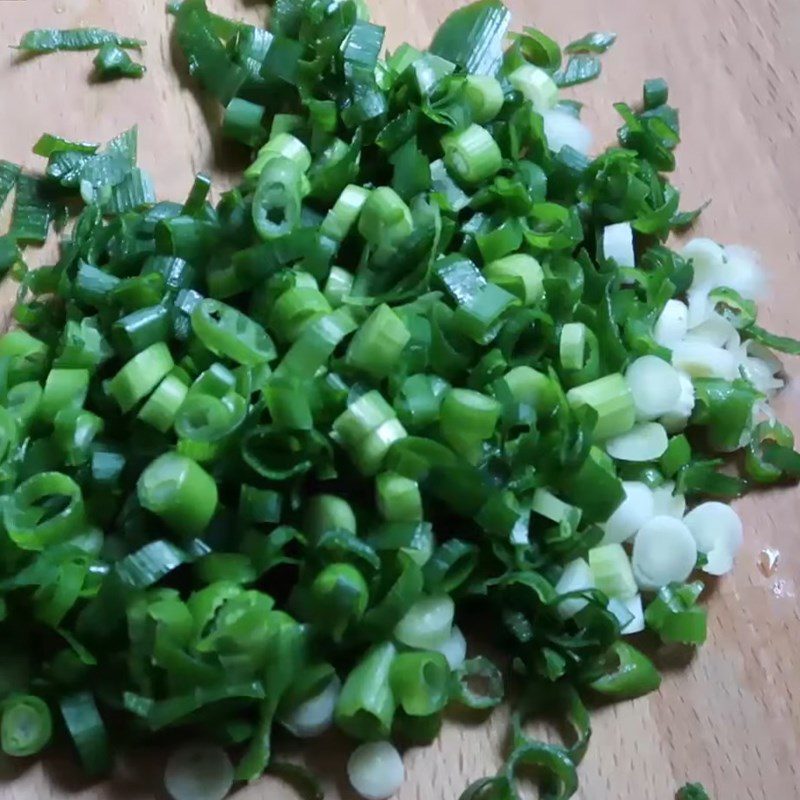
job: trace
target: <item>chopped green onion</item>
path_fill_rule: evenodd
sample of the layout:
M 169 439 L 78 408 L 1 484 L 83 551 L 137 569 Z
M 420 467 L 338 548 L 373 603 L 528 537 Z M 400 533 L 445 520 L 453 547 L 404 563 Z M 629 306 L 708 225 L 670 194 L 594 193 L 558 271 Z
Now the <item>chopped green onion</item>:
M 357 529 L 357 522 L 352 508 L 348 502 L 342 498 L 332 495 L 317 495 L 310 498 L 305 506 L 304 519 L 305 528 L 312 537 L 318 538 L 328 531 L 337 530 L 343 530 L 355 534 Z
M 361 739 L 376 739 L 388 736 L 395 711 L 395 701 L 389 686 L 389 676 L 396 653 L 395 647 L 389 642 L 373 647 L 356 666 L 345 681 L 336 706 L 335 718 L 338 725 L 351 736 Z
M 459 179 L 469 184 L 478 183 L 494 175 L 501 167 L 502 156 L 498 145 L 487 130 L 476 124 L 472 124 L 469 128 L 458 133 L 449 134 L 442 139 L 442 146 L 444 150 L 444 161 L 448 169 Z
M 363 202 L 358 219 L 358 230 L 362 237 L 374 248 L 379 250 L 383 248 L 394 248 L 410 235 L 413 229 L 413 222 L 410 209 L 395 191 L 388 187 L 378 187 L 370 192 L 369 196 Z
M 142 474 L 137 485 L 137 492 L 141 505 L 160 517 L 178 534 L 189 537 L 199 534 L 206 528 L 217 506 L 217 489 L 214 480 L 197 463 L 186 457 L 173 453 L 167 453 L 151 463 Z
M 323 221 L 320 230 L 323 235 L 328 236 L 338 241 L 343 241 L 357 221 L 364 205 L 371 193 L 365 188 L 351 184 L 345 187 Z
M 543 284 L 544 276 L 542 268 L 538 261 L 531 256 L 521 253 L 517 253 L 491 262 L 484 268 L 483 273 L 487 279 L 515 295 L 526 306 L 536 305 L 542 298 L 544 293 Z
M 94 60 L 95 73 L 100 80 L 111 80 L 122 77 L 133 78 L 141 78 L 146 71 L 144 65 L 134 62 L 126 51 L 116 44 L 111 42 L 105 42 L 100 48 Z
M 385 304 L 378 307 L 362 325 L 351 340 L 346 356 L 346 362 L 353 368 L 364 372 L 377 379 L 384 377 L 392 371 L 412 335 L 401 318 Z
M 570 390 L 566 397 L 574 408 L 588 406 L 597 412 L 598 418 L 594 435 L 601 439 L 622 435 L 631 430 L 635 423 L 635 408 L 630 390 L 622 375 L 618 374 L 611 374 Z
M 465 84 L 465 96 L 471 108 L 474 121 L 480 124 L 488 123 L 497 116 L 503 106 L 504 98 L 502 86 L 496 78 L 488 75 L 468 75 Z
M 3 701 L 0 722 L 0 741 L 4 753 L 10 756 L 19 757 L 31 756 L 41 751 L 49 742 L 52 735 L 52 720 L 50 711 L 46 703 L 38 697 L 30 695 L 12 696 Z
M 387 521 L 394 522 L 410 522 L 423 519 L 422 499 L 417 482 L 396 473 L 384 473 L 376 477 L 376 502 L 378 510 Z
M 589 683 L 592 689 L 602 694 L 614 697 L 636 697 L 653 691 L 660 686 L 661 677 L 651 661 L 639 651 L 622 641 L 616 641 L 605 658 L 607 672 Z
M 531 102 L 536 110 L 541 113 L 555 106 L 558 98 L 558 87 L 549 74 L 544 70 L 531 64 L 523 64 L 507 76 L 512 86 Z
M 700 581 L 691 583 L 682 585 L 671 583 L 661 588 L 656 597 L 648 606 L 645 615 L 645 621 L 650 628 L 657 632 L 663 641 L 669 643 L 676 642 L 692 645 L 699 645 L 705 642 L 707 633 L 707 615 L 705 610 L 695 605 L 704 587 Z
M 134 38 L 122 36 L 113 32 L 97 28 L 81 28 L 64 30 L 48 29 L 32 30 L 25 33 L 20 41 L 18 48 L 26 52 L 38 54 L 66 50 L 89 50 L 101 48 L 104 44 L 110 44 L 125 48 L 140 49 L 146 42 Z
M 631 567 L 630 561 L 627 554 L 620 544 L 612 543 L 593 548 L 588 553 L 588 559 L 596 587 L 610 598 L 629 599 L 637 594 L 637 587 Z
M 311 156 L 306 146 L 296 137 L 287 132 L 283 132 L 272 136 L 268 142 L 261 147 L 254 161 L 247 169 L 243 175 L 248 179 L 258 179 L 262 173 L 267 163 L 272 159 L 279 157 L 288 159 L 296 164 L 302 173 L 307 171 L 312 162 Z M 260 114 L 263 116 L 263 109 Z
M 433 648 L 446 641 L 450 634 L 453 622 L 454 608 L 452 599 L 446 595 L 440 595 L 421 599 L 411 607 L 397 625 L 394 631 L 395 638 L 400 642 L 408 646 L 423 649 Z
M 148 395 L 173 368 L 174 363 L 168 347 L 161 341 L 150 346 L 129 361 L 106 385 L 107 392 L 114 398 L 123 412 L 128 412 L 141 400 Z

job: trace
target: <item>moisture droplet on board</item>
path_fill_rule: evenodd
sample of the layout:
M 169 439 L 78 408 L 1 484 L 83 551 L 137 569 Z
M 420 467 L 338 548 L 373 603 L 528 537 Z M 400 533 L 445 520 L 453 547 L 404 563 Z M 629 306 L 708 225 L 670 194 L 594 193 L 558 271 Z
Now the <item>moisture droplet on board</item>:
M 764 547 L 759 555 L 758 564 L 760 570 L 765 577 L 769 577 L 773 575 L 777 568 L 780 558 L 780 553 L 777 549 L 769 547 Z

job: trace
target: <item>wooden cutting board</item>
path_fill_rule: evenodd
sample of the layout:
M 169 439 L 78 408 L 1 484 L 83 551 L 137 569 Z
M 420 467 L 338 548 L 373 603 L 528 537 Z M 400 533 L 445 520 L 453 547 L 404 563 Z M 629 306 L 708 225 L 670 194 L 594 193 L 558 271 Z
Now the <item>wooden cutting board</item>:
M 573 93 L 588 104 L 584 117 L 596 131 L 598 144 L 611 141 L 616 124 L 612 101 L 637 101 L 643 78 L 665 76 L 681 113 L 683 142 L 676 179 L 688 209 L 712 198 L 697 232 L 725 243 L 745 243 L 762 253 L 772 284 L 761 305 L 764 324 L 780 332 L 800 336 L 800 140 L 797 129 L 800 110 L 800 7 L 795 0 L 561 0 L 557 2 L 511 0 L 515 26 L 536 25 L 565 43 L 591 30 L 616 30 L 619 41 L 605 59 L 601 80 Z M 750 497 L 737 505 L 746 523 L 746 542 L 734 573 L 710 588 L 710 640 L 691 662 L 669 671 L 660 693 L 596 713 L 592 746 L 580 770 L 582 800 L 671 800 L 677 787 L 690 779 L 704 782 L 715 800 L 792 800 L 800 796 L 797 760 L 800 752 L 800 492 L 784 489 Z M 140 163 L 154 175 L 162 198 L 183 198 L 197 169 L 211 169 L 223 185 L 241 164 L 208 133 L 214 106 L 197 98 L 170 43 L 163 0 L 0 0 L 0 157 L 40 168 L 29 148 L 44 130 L 75 139 L 105 140 L 133 124 L 140 125 Z M 499 711 L 482 725 L 452 720 L 435 746 L 406 753 L 407 781 L 399 795 L 402 800 L 456 800 L 468 782 L 494 771 L 500 762 L 506 719 Z M 31 27 L 103 26 L 149 41 L 142 57 L 149 71 L 143 80 L 90 86 L 91 54 L 56 54 L 16 64 L 9 46 Z M 8 780 L 0 784 L 1 800 L 40 800 L 69 797 L 97 800 L 160 797 L 160 759 L 151 754 L 123 766 L 117 780 L 93 787 L 81 782 L 77 771 L 60 762 L 7 767 Z M 458 0 L 384 0 L 372 3 L 376 20 L 388 26 L 390 46 L 406 40 L 421 46 Z M 330 798 L 350 798 L 344 775 L 346 747 L 334 737 L 321 740 L 309 759 L 331 784 Z M 800 393 L 792 382 L 776 403 L 782 417 L 800 432 Z M 236 798 L 288 800 L 292 793 L 268 779 L 241 791 Z M 216 0 L 214 10 L 258 21 L 264 6 L 247 0 Z M 781 553 L 776 572 L 765 576 L 758 568 L 759 555 L 766 546 Z M 789 376 L 800 377 L 797 360 L 786 363 Z

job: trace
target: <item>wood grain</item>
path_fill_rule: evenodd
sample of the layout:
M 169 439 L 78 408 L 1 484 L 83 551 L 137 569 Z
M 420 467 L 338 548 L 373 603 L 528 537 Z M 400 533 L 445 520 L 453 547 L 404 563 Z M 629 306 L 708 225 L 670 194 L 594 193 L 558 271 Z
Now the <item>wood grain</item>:
M 665 76 L 681 111 L 683 136 L 677 176 L 688 208 L 712 198 L 698 231 L 727 243 L 745 243 L 762 252 L 773 286 L 762 304 L 764 321 L 773 329 L 800 336 L 800 164 L 797 129 L 800 110 L 800 7 L 795 0 L 603 0 L 562 0 L 556 3 L 511 1 L 516 26 L 535 24 L 565 42 L 592 29 L 617 30 L 620 41 L 605 59 L 602 79 L 574 94 L 588 103 L 586 114 L 601 144 L 612 139 L 615 123 L 611 102 L 638 98 L 643 77 Z M 738 505 L 747 527 L 746 543 L 734 575 L 721 580 L 711 593 L 711 639 L 689 665 L 669 672 L 660 694 L 597 712 L 593 745 L 580 771 L 582 800 L 667 800 L 686 779 L 703 781 L 717 800 L 800 798 L 797 755 L 800 750 L 800 547 L 797 542 L 800 498 L 792 488 L 746 499 Z M 43 130 L 74 138 L 106 139 L 134 123 L 141 127 L 141 163 L 155 175 L 162 197 L 183 197 L 197 169 L 211 168 L 223 184 L 239 162 L 216 149 L 207 124 L 215 118 L 173 68 L 182 61 L 172 53 L 162 0 L 0 0 L 0 156 L 34 166 L 30 146 Z M 499 762 L 506 721 L 499 712 L 483 725 L 452 721 L 434 747 L 406 753 L 408 779 L 400 800 L 455 800 L 468 782 L 492 771 Z M 99 25 L 148 39 L 146 79 L 103 86 L 89 86 L 90 54 L 63 54 L 16 63 L 8 46 L 30 27 Z M 98 787 L 83 786 L 70 770 L 57 763 L 11 771 L 0 791 L 3 800 L 152 798 L 160 764 L 152 755 L 132 760 L 117 781 Z M 390 46 L 405 40 L 421 45 L 457 0 L 384 0 L 374 9 L 378 21 L 388 25 Z M 326 737 L 315 747 L 310 760 L 326 774 L 333 798 L 346 798 L 343 745 Z M 267 779 L 238 793 L 240 800 L 289 798 L 292 794 Z M 795 382 L 776 402 L 782 416 L 800 429 L 800 395 Z M 782 556 L 776 574 L 765 578 L 755 564 L 764 546 L 776 547 Z M 230 0 L 217 0 L 214 9 L 258 20 L 261 7 Z M 797 361 L 786 364 L 789 375 L 800 376 Z

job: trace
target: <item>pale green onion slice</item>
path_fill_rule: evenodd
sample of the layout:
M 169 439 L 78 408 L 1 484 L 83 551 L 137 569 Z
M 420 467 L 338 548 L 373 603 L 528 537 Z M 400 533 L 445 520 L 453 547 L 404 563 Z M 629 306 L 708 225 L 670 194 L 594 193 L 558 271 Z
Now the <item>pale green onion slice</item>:
M 738 375 L 738 367 L 735 356 L 724 348 L 709 343 L 699 338 L 690 336 L 674 346 L 672 352 L 672 363 L 677 369 L 686 373 L 692 378 L 722 378 L 728 380 L 734 380 Z
M 628 556 L 621 544 L 613 543 L 590 549 L 587 556 L 596 587 L 610 598 L 628 599 L 637 593 L 637 586 Z
M 672 410 L 680 399 L 681 391 L 680 374 L 671 364 L 655 355 L 645 355 L 632 362 L 626 371 L 625 376 L 630 388 L 638 420 L 653 420 Z
M 447 661 L 450 668 L 453 670 L 460 668 L 466 659 L 467 645 L 464 635 L 458 626 L 453 625 L 450 635 L 444 642 L 433 648 L 437 652 L 441 653 Z
M 309 738 L 317 736 L 326 731 L 332 725 L 336 705 L 341 689 L 342 684 L 338 676 L 334 676 L 321 692 L 305 701 L 282 717 L 280 721 L 290 731 L 299 738 Z
M 314 541 L 327 531 L 336 530 L 342 530 L 355 534 L 357 530 L 357 521 L 351 505 L 345 500 L 335 495 L 327 494 L 321 494 L 313 496 L 306 501 L 304 513 L 304 530 Z
M 564 325 L 562 329 L 559 341 L 559 357 L 564 370 L 580 370 L 584 365 L 588 330 L 585 324 L 578 322 L 572 322 Z M 634 403 L 637 400 L 634 395 Z
M 593 574 L 588 562 L 581 557 L 568 563 L 555 586 L 556 595 L 561 595 L 574 592 L 589 590 L 596 588 Z M 562 600 L 557 607 L 557 612 L 562 619 L 569 619 L 583 609 L 589 602 L 583 598 L 578 597 Z
M 688 308 L 683 301 L 675 299 L 669 299 L 665 305 L 654 326 L 654 339 L 660 345 L 671 349 L 674 345 L 685 337 L 688 331 Z
M 394 631 L 395 638 L 404 645 L 421 649 L 434 649 L 448 639 L 451 632 L 454 615 L 454 602 L 448 595 L 436 595 L 424 598 L 414 603 L 404 616 L 397 624 Z
M 675 483 L 670 481 L 663 484 L 652 490 L 653 502 L 653 516 L 670 516 L 678 519 L 682 519 L 685 513 L 686 507 L 686 499 L 684 495 L 679 493 L 675 494 Z
M 580 120 L 568 112 L 555 108 L 542 114 L 544 122 L 544 130 L 549 149 L 556 153 L 566 146 L 570 147 L 581 154 L 588 155 L 592 147 L 593 141 L 593 135 L 589 128 Z
M 350 782 L 354 790 L 366 800 L 385 800 L 397 792 L 405 779 L 405 769 L 399 753 L 391 743 L 384 741 L 364 743 L 355 749 L 348 760 L 347 771 Z
M 581 515 L 581 509 L 566 503 L 554 495 L 548 490 L 542 487 L 537 489 L 534 493 L 531 508 L 534 512 L 554 522 L 558 523 L 565 521 L 574 520 L 577 525 Z
M 686 426 L 694 408 L 695 400 L 695 389 L 690 377 L 685 373 L 679 371 L 679 376 L 681 387 L 681 393 L 675 405 L 665 414 L 659 420 L 668 433 L 676 433 L 682 431 Z
M 616 436 L 631 430 L 635 422 L 635 409 L 629 387 L 623 376 L 618 373 L 613 373 L 569 390 L 566 395 L 570 405 L 576 408 L 587 405 L 597 411 L 598 419 L 594 433 L 596 438 L 603 439 Z
M 512 72 L 508 77 L 509 83 L 527 99 L 531 101 L 536 111 L 540 113 L 553 108 L 558 100 L 558 88 L 552 78 L 546 71 L 531 64 L 523 64 Z
M 605 523 L 600 524 L 604 534 L 602 544 L 617 543 L 622 543 L 632 538 L 642 526 L 646 522 L 655 515 L 654 492 L 645 483 L 634 481 L 624 481 L 622 485 L 625 493 L 625 498 Z
M 291 134 L 283 132 L 272 137 L 266 144 L 262 146 L 253 162 L 245 171 L 244 176 L 248 179 L 258 179 L 269 160 L 278 157 L 283 157 L 295 162 L 301 171 L 305 172 L 311 165 L 311 155 L 308 149 L 301 141 Z
M 691 532 L 683 522 L 672 517 L 658 516 L 646 523 L 637 534 L 633 544 L 632 561 L 633 574 L 640 589 L 647 591 L 655 591 L 672 582 L 684 582 L 690 575 L 695 565 L 697 557 L 697 546 Z
M 606 441 L 606 450 L 611 457 L 622 461 L 639 462 L 646 462 L 659 458 L 665 451 L 668 445 L 667 432 L 661 424 L 653 422 L 644 422 L 636 425 L 629 431 Z
M 628 221 L 607 226 L 603 231 L 602 246 L 605 259 L 614 261 L 618 267 L 635 267 L 635 260 L 633 238 L 633 229 Z
M 224 750 L 216 746 L 205 744 L 188 744 L 176 750 L 168 760 L 165 771 L 165 786 L 170 796 L 175 800 L 223 800 L 230 792 L 234 779 L 234 771 L 232 763 Z
M 743 528 L 741 520 L 733 508 L 720 502 L 710 501 L 699 505 L 687 514 L 683 521 L 695 540 L 698 551 L 706 555 L 708 561 L 702 570 L 713 575 L 723 575 L 733 568 L 734 559 L 743 542 Z

